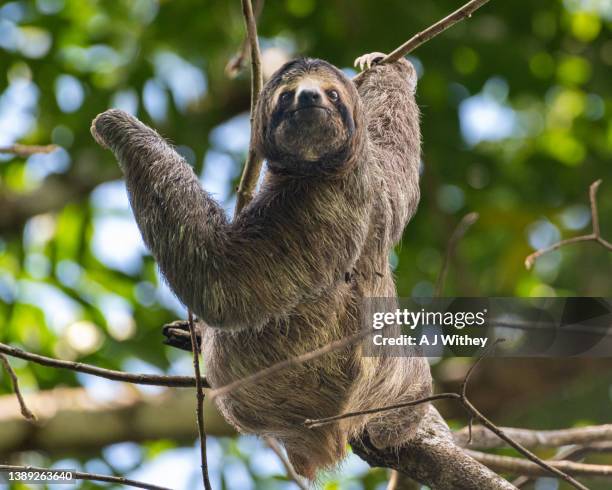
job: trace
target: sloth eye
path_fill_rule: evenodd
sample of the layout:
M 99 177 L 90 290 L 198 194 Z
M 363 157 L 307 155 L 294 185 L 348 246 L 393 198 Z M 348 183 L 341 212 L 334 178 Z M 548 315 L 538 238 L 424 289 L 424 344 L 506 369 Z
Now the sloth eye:
M 293 98 L 293 92 L 291 91 L 286 91 L 280 95 L 280 101 L 282 104 L 286 104 L 290 102 Z
M 326 92 L 330 100 L 334 102 L 338 100 L 339 99 L 339 95 L 337 91 L 335 90 L 330 90 Z

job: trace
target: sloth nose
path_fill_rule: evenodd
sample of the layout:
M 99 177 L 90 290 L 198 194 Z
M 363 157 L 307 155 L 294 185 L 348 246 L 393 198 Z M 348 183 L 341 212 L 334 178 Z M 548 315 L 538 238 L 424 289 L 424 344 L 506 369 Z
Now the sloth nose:
M 321 100 L 321 95 L 318 91 L 314 90 L 309 90 L 305 89 L 300 92 L 298 96 L 298 107 L 305 107 L 314 105 L 318 104 Z

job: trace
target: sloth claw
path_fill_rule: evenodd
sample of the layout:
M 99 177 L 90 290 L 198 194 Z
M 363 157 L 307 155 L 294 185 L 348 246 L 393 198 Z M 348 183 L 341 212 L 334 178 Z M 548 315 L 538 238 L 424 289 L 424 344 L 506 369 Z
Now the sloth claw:
M 359 66 L 359 68 L 362 72 L 365 69 L 369 69 L 375 65 L 383 59 L 386 55 L 380 52 L 371 52 L 373 53 L 368 53 L 361 56 L 355 59 L 354 65 L 355 67 Z
M 162 334 L 166 337 L 164 340 L 164 344 L 183 350 L 192 351 L 191 333 L 190 332 L 189 322 L 184 320 L 177 320 L 175 321 L 164 325 L 162 329 Z M 200 327 L 197 323 L 195 324 L 196 330 L 196 336 L 198 343 L 201 343 L 201 339 L 202 335 Z

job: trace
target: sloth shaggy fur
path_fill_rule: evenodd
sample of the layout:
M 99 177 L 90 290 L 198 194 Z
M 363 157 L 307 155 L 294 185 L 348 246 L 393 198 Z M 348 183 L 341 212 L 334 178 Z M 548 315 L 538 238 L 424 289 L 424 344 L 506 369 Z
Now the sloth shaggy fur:
M 214 389 L 286 359 L 303 354 L 359 331 L 364 298 L 397 296 L 388 256 L 418 206 L 420 146 L 419 114 L 414 95 L 417 75 L 407 60 L 372 67 L 357 84 L 328 62 L 305 58 L 286 63 L 265 85 L 255 114 L 254 139 L 258 153 L 267 160 L 267 173 L 257 197 L 231 222 L 219 205 L 201 186 L 191 167 L 156 132 L 122 111 L 112 109 L 95 118 L 91 131 L 98 142 L 114 152 L 125 174 L 131 205 L 143 238 L 176 295 L 202 320 L 202 346 L 207 378 Z M 411 438 L 426 408 L 422 406 L 342 420 L 337 423 L 311 429 L 303 427 L 303 421 L 409 401 L 431 393 L 431 377 L 426 359 L 416 356 L 362 356 L 363 345 L 354 345 L 243 387 L 216 400 L 226 419 L 242 432 L 274 437 L 283 444 L 297 473 L 314 480 L 318 470 L 332 467 L 344 457 L 348 441 L 365 433 L 376 447 L 399 446 Z

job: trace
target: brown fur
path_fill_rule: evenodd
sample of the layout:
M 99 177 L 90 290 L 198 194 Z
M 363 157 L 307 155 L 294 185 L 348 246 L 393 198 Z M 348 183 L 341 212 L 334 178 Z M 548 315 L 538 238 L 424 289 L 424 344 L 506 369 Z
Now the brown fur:
M 418 171 L 420 156 L 419 114 L 414 98 L 415 72 L 407 61 L 372 68 L 357 86 L 333 66 L 319 60 L 303 59 L 286 64 L 265 86 L 256 116 L 255 133 L 258 151 L 268 160 L 269 171 L 262 189 L 234 221 L 229 223 L 219 205 L 202 189 L 191 168 L 155 132 L 122 111 L 110 110 L 95 119 L 92 131 L 98 141 L 115 152 L 124 170 L 134 213 L 145 240 L 174 291 L 208 325 L 203 332 L 203 351 L 209 382 L 217 388 L 287 358 L 308 352 L 359 330 L 362 298 L 397 296 L 388 258 L 389 250 L 397 243 L 419 200 Z M 315 429 L 303 428 L 304 419 L 326 417 L 346 412 L 406 401 L 430 394 L 431 382 L 427 361 L 419 357 L 362 357 L 361 346 L 354 346 L 282 372 L 222 397 L 218 403 L 225 417 L 241 431 L 276 437 L 285 447 L 298 473 L 314 480 L 318 469 L 332 467 L 344 456 L 348 440 L 365 431 L 378 447 L 399 446 L 413 435 L 424 408 L 412 408 L 346 420 Z M 298 91 L 306 82 L 321 94 L 316 106 L 294 111 L 299 105 Z M 293 92 L 280 107 L 280 95 L 286 91 Z M 340 99 L 333 102 L 331 90 L 336 90 Z

